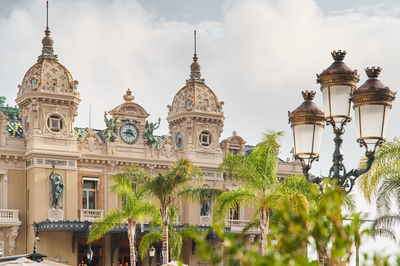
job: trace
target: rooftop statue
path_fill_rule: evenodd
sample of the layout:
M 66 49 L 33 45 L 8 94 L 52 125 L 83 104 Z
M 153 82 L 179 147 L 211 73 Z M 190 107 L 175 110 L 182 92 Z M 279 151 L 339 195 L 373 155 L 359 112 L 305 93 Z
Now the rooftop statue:
M 158 129 L 160 125 L 161 119 L 162 118 L 158 118 L 158 122 L 156 123 L 154 123 L 146 121 L 145 128 L 144 137 L 146 141 L 146 144 L 151 148 L 154 143 L 155 143 L 157 148 L 158 148 L 158 142 L 156 138 L 153 134 L 154 130 Z
M 116 124 L 118 117 L 112 118 L 107 118 L 107 113 L 105 110 L 104 115 L 104 120 L 106 124 L 107 127 L 103 133 L 106 140 L 106 143 L 109 144 L 110 142 L 114 142 L 117 136 L 116 131 Z
M 52 202 L 51 207 L 55 209 L 58 209 L 61 196 L 63 192 L 64 185 L 60 176 L 55 174 L 55 166 L 53 163 L 53 169 L 51 173 L 50 174 L 49 179 L 52 183 Z

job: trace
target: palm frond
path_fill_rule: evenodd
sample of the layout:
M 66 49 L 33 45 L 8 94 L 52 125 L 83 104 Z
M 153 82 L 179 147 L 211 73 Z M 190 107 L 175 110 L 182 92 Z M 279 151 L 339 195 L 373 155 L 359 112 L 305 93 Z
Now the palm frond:
M 210 188 L 200 187 L 198 188 L 186 189 L 180 192 L 179 193 L 180 196 L 201 202 L 205 200 L 209 200 L 213 201 L 217 199 L 218 197 L 223 191 L 219 189 L 215 188 Z
M 103 218 L 93 223 L 93 227 L 89 235 L 88 242 L 93 242 L 93 241 L 98 239 L 103 235 L 114 228 L 117 225 L 122 224 L 124 223 L 126 218 L 125 213 L 117 209 L 111 209 Z
M 377 193 L 379 184 L 383 178 L 400 173 L 400 138 L 394 138 L 394 140 L 389 142 L 384 143 L 377 151 L 375 154 L 375 159 L 370 170 L 359 178 L 359 182 L 361 190 L 367 200 L 371 201 L 373 196 Z M 366 160 L 365 158 L 360 162 L 361 167 L 366 166 Z
M 374 239 L 378 237 L 382 237 L 387 238 L 393 241 L 396 241 L 396 237 L 395 233 L 391 230 L 390 229 L 378 228 L 374 228 L 370 230 L 370 234 Z
M 356 209 L 355 203 L 354 194 L 347 194 L 343 199 L 343 205 L 347 211 L 352 212 L 354 212 Z
M 279 149 L 279 144 L 278 139 L 284 133 L 280 132 L 270 131 L 265 136 L 262 142 L 259 143 L 249 156 L 227 154 L 220 166 L 220 170 L 224 172 L 229 176 L 242 181 L 249 187 L 258 189 L 267 190 L 269 185 L 277 183 L 276 169 L 277 167 L 277 156 Z
M 140 242 L 139 249 L 139 253 L 142 260 L 145 258 L 151 245 L 153 245 L 157 243 L 162 241 L 162 233 L 160 232 L 149 232 L 143 236 Z
M 159 219 L 160 215 L 159 209 L 153 204 L 151 203 L 141 201 L 137 200 L 139 201 L 136 201 L 134 206 L 131 207 L 133 208 L 129 210 L 129 213 L 130 217 L 135 217 L 136 220 L 141 221 L 145 220 L 145 219 L 149 221 L 151 220 L 156 221 Z
M 397 201 L 399 201 L 398 197 L 400 193 L 400 175 L 396 175 L 389 177 L 388 177 L 384 179 L 379 187 L 378 194 L 376 202 L 376 208 L 377 206 L 378 213 L 382 214 L 383 213 L 388 213 L 391 211 L 392 207 L 392 199 L 397 199 Z
M 196 226 L 185 226 L 179 230 L 179 234 L 180 234 L 183 240 L 193 239 L 197 239 L 201 234 L 201 233 L 200 229 Z
M 382 228 L 386 229 L 391 227 L 397 224 L 400 224 L 400 215 L 396 214 L 386 214 L 388 215 L 384 215 L 377 217 L 375 221 L 371 227 L 373 229 Z
M 171 232 L 169 236 L 169 251 L 171 258 L 171 260 L 175 260 L 179 258 L 180 256 L 182 245 L 183 241 L 181 235 L 177 232 Z
M 250 203 L 254 202 L 256 198 L 254 194 L 249 191 L 239 188 L 234 190 L 223 192 L 218 198 L 214 207 L 213 216 L 213 224 L 216 226 L 221 226 L 225 219 L 227 213 L 230 208 L 234 209 L 238 206 L 240 206 L 247 202 Z
M 246 234 L 252 229 L 260 228 L 260 220 L 258 219 L 253 219 L 253 220 L 247 223 L 243 228 L 239 236 L 241 238 L 243 238 L 245 235 Z

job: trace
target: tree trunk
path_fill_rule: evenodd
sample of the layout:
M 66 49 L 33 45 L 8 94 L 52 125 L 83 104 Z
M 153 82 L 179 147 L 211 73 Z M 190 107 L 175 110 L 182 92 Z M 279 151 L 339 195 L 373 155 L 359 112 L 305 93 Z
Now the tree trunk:
M 130 250 L 130 262 L 132 266 L 135 266 L 136 264 L 135 244 L 136 223 L 136 221 L 131 219 L 128 219 L 128 235 Z
M 261 255 L 265 255 L 266 251 L 267 243 L 267 238 L 269 231 L 270 211 L 271 210 L 267 209 L 261 208 L 260 210 L 259 208 L 260 224 L 261 234 L 260 238 L 261 242 L 260 251 Z
M 356 266 L 359 266 L 359 251 L 360 245 L 357 245 L 356 243 Z
M 162 232 L 162 250 L 163 264 L 167 264 L 169 261 L 169 251 L 168 234 L 169 218 L 168 207 L 166 207 L 161 209 L 162 221 L 163 225 Z
M 322 244 L 324 245 L 320 248 L 321 249 L 317 251 L 318 255 L 318 261 L 320 266 L 322 266 L 327 265 L 328 261 L 328 253 L 327 244 Z

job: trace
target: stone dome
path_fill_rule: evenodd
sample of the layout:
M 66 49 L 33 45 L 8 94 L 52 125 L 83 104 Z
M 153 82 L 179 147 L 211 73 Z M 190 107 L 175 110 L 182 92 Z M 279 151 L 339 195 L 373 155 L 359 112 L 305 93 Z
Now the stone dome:
M 29 69 L 24 76 L 21 85 L 19 85 L 19 90 L 18 97 L 26 93 L 35 91 L 42 92 L 65 94 L 77 94 L 77 88 L 78 82 L 74 80 L 68 69 L 59 62 L 56 55 L 54 55 L 53 48 L 53 44 L 54 42 L 50 36 L 50 32 L 47 27 L 45 32 L 45 36 L 42 41 L 43 46 L 42 53 L 35 64 L 31 67 Z
M 193 110 L 195 111 L 214 112 L 218 113 L 221 112 L 223 102 L 220 102 L 215 94 L 208 86 L 203 83 L 197 82 L 189 82 L 185 86 L 178 91 L 173 100 L 170 109 L 173 112 L 185 111 L 189 111 Z
M 219 101 L 215 93 L 204 83 L 204 79 L 201 80 L 200 65 L 197 61 L 198 59 L 196 54 L 194 54 L 193 61 L 190 67 L 191 70 L 190 77 L 186 82 L 186 85 L 179 90 L 176 94 L 172 102 L 172 105 L 168 105 L 170 113 L 177 113 L 183 111 L 194 111 L 207 112 L 222 113 L 222 108 L 223 102 Z

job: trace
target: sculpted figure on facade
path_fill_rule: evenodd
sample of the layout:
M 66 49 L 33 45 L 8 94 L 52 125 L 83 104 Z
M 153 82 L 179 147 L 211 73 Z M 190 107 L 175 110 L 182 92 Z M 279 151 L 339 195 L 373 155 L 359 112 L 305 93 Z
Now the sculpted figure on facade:
M 202 206 L 200 212 L 200 216 L 209 216 L 210 211 L 211 203 L 210 195 L 206 194 L 203 199 L 202 202 Z
M 158 144 L 157 140 L 153 134 L 154 130 L 158 129 L 160 125 L 161 119 L 162 118 L 158 118 L 158 122 L 154 123 L 146 121 L 144 136 L 147 145 L 151 148 L 153 144 L 156 144 L 157 149 L 158 148 Z
M 7 233 L 9 240 L 9 254 L 12 255 L 13 255 L 16 247 L 16 245 L 15 241 L 17 236 L 18 236 L 18 232 L 19 228 L 18 226 L 14 226 L 9 228 L 8 229 Z
M 107 113 L 105 110 L 104 115 L 104 120 L 106 124 L 107 127 L 104 132 L 104 136 L 106 140 L 107 144 L 111 143 L 109 142 L 114 142 L 117 136 L 116 131 L 117 117 L 113 118 L 107 118 Z
M 50 172 L 49 180 L 51 181 L 52 185 L 52 202 L 51 207 L 55 209 L 58 209 L 59 207 L 60 199 L 63 192 L 64 186 L 62 179 L 60 176 L 55 174 L 55 167 L 53 164 L 53 169 L 51 173 Z

